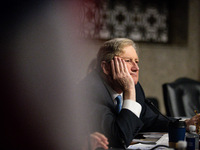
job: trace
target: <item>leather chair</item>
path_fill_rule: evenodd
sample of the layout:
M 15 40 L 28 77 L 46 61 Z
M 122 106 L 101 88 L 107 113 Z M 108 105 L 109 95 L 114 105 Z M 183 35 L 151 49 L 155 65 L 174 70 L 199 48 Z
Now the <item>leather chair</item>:
M 186 78 L 180 78 L 175 81 L 170 83 L 167 83 L 163 84 L 163 92 L 164 100 L 167 116 L 174 117 L 191 117 L 195 115 L 194 109 L 195 111 L 196 109 L 199 114 L 200 110 L 200 82 L 192 79 Z

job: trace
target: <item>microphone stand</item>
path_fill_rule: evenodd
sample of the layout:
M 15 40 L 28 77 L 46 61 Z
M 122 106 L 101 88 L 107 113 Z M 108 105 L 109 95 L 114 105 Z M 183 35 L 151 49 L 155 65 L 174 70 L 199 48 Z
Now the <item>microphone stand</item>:
M 145 102 L 151 106 L 152 106 L 155 111 L 162 116 L 167 120 L 170 122 L 175 122 L 173 121 L 166 116 L 161 113 L 158 109 L 153 103 L 151 100 L 147 99 L 145 99 Z

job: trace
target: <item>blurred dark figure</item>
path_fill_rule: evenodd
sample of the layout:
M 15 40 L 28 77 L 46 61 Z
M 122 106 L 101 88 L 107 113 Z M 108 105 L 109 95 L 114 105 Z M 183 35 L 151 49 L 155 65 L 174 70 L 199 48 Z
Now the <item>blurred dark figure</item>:
M 79 98 L 74 96 L 75 90 L 73 84 L 76 79 L 74 76 L 77 70 L 79 57 L 79 50 L 84 51 L 84 42 L 76 37 L 76 30 L 78 26 L 77 20 L 78 1 L 68 2 L 70 1 L 44 1 L 40 2 L 34 1 L 10 1 L 2 3 L 1 16 L 2 25 L 1 30 L 1 52 L 0 56 L 1 66 L 1 97 L 3 109 L 3 141 L 0 150 L 37 150 L 80 149 L 87 133 L 87 114 L 81 113 L 82 109 L 79 105 Z

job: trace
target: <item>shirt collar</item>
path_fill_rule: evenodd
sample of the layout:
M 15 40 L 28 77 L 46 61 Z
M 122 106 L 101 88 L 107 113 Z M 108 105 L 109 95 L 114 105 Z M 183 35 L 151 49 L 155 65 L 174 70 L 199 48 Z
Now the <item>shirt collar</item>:
M 123 93 L 119 94 L 115 91 L 105 82 L 104 83 L 110 94 L 112 99 L 114 100 L 118 95 L 121 95 L 123 99 Z

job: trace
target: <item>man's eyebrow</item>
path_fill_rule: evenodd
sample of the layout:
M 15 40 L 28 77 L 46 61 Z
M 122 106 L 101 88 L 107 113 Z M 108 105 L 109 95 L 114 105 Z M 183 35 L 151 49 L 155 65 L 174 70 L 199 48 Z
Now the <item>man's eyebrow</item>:
M 120 58 L 127 59 L 133 59 L 130 57 L 122 57 Z M 139 58 L 135 58 L 135 60 L 139 60 Z
M 130 57 L 122 57 L 120 58 L 127 59 L 133 59 Z

